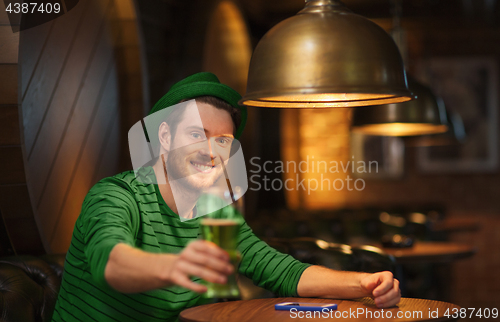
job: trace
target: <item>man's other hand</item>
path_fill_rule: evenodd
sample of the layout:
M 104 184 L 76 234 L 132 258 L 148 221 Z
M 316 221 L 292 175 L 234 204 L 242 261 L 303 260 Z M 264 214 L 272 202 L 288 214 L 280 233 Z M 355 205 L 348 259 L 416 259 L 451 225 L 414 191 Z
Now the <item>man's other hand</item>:
M 366 292 L 367 296 L 372 296 L 378 308 L 385 308 L 394 306 L 399 303 L 401 297 L 401 293 L 399 287 L 399 281 L 393 277 L 393 273 L 386 271 L 368 275 L 361 280 L 361 285 L 362 289 Z
M 202 240 L 198 240 L 190 243 L 184 249 L 168 267 L 165 278 L 170 283 L 179 285 L 199 293 L 206 292 L 206 287 L 190 280 L 191 276 L 199 277 L 208 282 L 224 284 L 227 280 L 227 275 L 231 274 L 234 270 L 229 260 L 229 254 L 213 243 Z

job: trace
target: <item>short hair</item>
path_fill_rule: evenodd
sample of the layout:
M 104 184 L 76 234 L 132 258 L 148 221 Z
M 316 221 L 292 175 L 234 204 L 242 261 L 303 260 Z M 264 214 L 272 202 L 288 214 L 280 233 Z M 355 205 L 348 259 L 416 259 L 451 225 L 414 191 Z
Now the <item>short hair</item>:
M 199 102 L 211 105 L 218 109 L 226 111 L 229 113 L 233 122 L 233 135 L 235 134 L 241 123 L 241 110 L 234 107 L 225 101 L 217 97 L 211 96 L 200 96 L 192 98 Z M 184 113 L 186 106 L 180 108 L 176 108 L 166 117 L 165 121 L 169 126 L 172 139 L 174 139 L 178 124 L 182 121 Z M 185 102 L 191 99 L 184 99 L 179 102 Z

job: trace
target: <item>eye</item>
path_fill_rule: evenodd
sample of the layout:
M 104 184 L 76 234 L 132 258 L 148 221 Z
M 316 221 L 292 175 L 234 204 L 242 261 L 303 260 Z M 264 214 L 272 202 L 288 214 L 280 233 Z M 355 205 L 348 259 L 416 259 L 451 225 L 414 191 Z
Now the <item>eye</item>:
M 216 143 L 217 142 L 222 145 L 227 145 L 231 143 L 232 141 L 232 139 L 227 137 L 220 137 L 216 139 Z
M 202 139 L 203 137 L 200 133 L 196 132 L 192 132 L 190 133 L 193 138 L 196 139 Z

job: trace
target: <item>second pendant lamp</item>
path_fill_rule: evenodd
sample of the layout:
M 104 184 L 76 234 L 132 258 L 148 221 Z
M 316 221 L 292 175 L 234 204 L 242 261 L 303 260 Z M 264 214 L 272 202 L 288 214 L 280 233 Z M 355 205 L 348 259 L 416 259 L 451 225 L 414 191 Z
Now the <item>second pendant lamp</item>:
M 359 133 L 370 135 L 389 136 L 411 136 L 440 133 L 446 132 L 448 128 L 447 123 L 445 107 L 441 99 L 434 95 L 431 89 L 419 83 L 411 77 L 408 77 L 409 87 L 412 92 L 418 97 L 414 100 L 408 102 L 367 107 L 354 110 L 352 118 L 352 132 Z
M 352 122 L 352 131 L 356 133 L 360 133 L 368 135 L 389 136 L 417 136 L 430 134 L 442 133 L 448 131 L 446 111 L 443 101 L 434 94 L 430 88 L 420 83 L 412 77 L 408 76 L 408 85 L 410 90 L 416 95 L 416 99 L 408 102 L 403 102 L 381 105 L 359 109 L 353 111 Z M 403 55 L 405 61 L 407 57 L 407 52 L 406 35 L 400 24 L 402 12 L 402 0 L 393 0 L 394 4 L 394 16 L 393 29 L 391 34 Z

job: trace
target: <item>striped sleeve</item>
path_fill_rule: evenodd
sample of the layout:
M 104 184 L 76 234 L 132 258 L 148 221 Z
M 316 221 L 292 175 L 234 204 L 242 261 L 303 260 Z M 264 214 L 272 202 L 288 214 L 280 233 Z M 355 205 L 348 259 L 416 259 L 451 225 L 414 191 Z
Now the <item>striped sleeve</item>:
M 293 296 L 298 296 L 297 291 L 297 286 L 300 278 L 304 270 L 311 265 L 302 263 L 291 256 L 279 252 L 271 247 L 254 235 L 250 227 L 243 221 L 238 239 L 238 249 L 242 256 L 239 268 L 239 272 L 252 280 L 254 284 L 269 290 L 278 295 L 286 297 Z
M 127 185 L 117 179 L 111 178 L 103 180 L 94 186 L 89 192 L 85 199 L 82 207 L 82 211 L 77 223 L 82 234 L 84 245 L 84 252 L 89 264 L 91 274 L 96 283 L 100 286 L 105 287 L 109 287 L 104 276 L 104 271 L 111 251 L 114 246 L 119 243 L 124 243 L 134 246 L 134 240 L 137 233 L 139 215 L 136 202 L 131 192 L 127 189 Z

